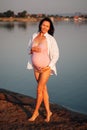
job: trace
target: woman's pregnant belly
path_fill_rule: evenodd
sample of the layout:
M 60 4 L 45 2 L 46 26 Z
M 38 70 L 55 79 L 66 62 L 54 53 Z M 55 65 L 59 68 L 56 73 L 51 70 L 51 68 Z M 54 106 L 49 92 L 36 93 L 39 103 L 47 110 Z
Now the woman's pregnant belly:
M 38 68 L 39 67 L 43 68 L 44 67 L 48 66 L 48 65 L 50 61 L 49 56 L 45 53 L 38 53 L 34 52 L 32 56 L 32 62 L 34 66 Z

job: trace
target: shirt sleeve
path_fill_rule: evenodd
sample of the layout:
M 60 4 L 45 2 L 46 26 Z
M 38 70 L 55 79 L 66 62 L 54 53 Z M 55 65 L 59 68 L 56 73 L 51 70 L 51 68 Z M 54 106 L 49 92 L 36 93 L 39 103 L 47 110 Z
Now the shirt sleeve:
M 56 63 L 59 58 L 59 50 L 58 45 L 55 39 L 53 39 L 55 38 L 51 39 L 51 43 L 50 52 L 49 51 L 50 55 L 50 60 L 51 58 L 50 65 L 49 63 L 50 68 L 54 68 L 53 67 Z
M 28 47 L 27 48 L 28 54 L 31 52 L 32 44 L 33 39 L 37 36 L 37 33 L 34 33 L 30 39 L 28 43 Z
M 27 49 L 29 55 L 30 54 L 32 45 L 32 39 L 33 38 L 29 39 L 28 45 Z

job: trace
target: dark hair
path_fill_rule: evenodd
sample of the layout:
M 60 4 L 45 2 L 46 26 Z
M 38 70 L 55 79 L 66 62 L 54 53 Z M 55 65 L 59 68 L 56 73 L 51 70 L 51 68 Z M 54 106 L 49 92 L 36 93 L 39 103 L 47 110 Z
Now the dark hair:
M 48 32 L 49 34 L 53 36 L 54 32 L 54 27 L 52 22 L 50 18 L 46 17 L 40 21 L 39 26 L 39 31 L 38 29 L 39 33 L 41 30 L 41 26 L 44 21 L 48 21 L 50 24 L 50 28 Z

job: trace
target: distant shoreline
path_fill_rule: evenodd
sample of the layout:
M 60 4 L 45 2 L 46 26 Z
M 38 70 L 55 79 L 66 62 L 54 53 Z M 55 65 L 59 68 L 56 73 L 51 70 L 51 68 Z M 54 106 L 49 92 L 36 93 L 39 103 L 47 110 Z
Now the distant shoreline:
M 3 22 L 16 22 L 14 21 L 21 22 L 37 22 L 39 20 L 35 18 L 16 18 L 12 17 L 8 18 L 6 17 L 4 18 L 0 18 L 0 21 Z
M 18 17 L 0 17 L 0 22 L 16 22 L 14 21 L 19 22 L 37 22 L 41 20 L 43 18 L 41 17 L 42 18 L 37 17 L 39 18 L 33 17 L 24 17 L 26 18 Z M 87 18 L 81 17 L 83 18 L 79 17 L 72 17 L 74 18 L 64 17 L 59 18 L 57 17 L 58 18 L 50 17 L 52 21 L 56 22 L 65 21 L 69 21 L 78 22 L 82 22 L 86 21 L 87 23 Z

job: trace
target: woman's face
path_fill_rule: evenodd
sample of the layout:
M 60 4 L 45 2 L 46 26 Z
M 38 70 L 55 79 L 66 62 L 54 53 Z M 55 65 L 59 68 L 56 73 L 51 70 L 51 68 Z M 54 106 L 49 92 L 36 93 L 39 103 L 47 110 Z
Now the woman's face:
M 46 21 L 44 21 L 41 26 L 41 32 L 45 34 L 46 33 L 49 31 L 50 27 L 50 22 Z

